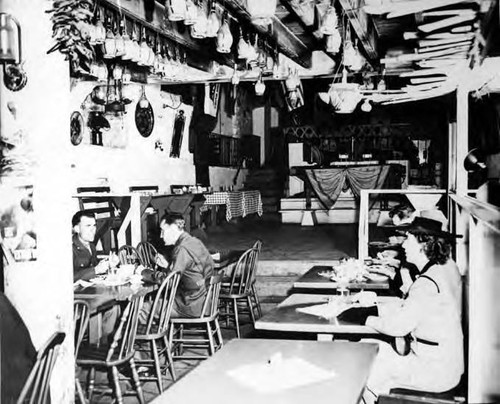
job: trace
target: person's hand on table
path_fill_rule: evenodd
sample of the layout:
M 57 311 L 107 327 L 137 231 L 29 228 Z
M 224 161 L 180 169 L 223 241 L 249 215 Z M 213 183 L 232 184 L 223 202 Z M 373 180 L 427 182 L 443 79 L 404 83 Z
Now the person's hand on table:
M 108 271 L 110 267 L 108 258 L 106 258 L 102 260 L 94 267 L 95 273 L 97 275 L 106 274 Z

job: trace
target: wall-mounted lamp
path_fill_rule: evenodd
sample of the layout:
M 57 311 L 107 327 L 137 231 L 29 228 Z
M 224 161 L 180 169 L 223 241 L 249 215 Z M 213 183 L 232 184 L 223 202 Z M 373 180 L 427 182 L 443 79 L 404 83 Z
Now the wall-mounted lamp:
M 26 85 L 27 77 L 21 65 L 22 60 L 21 41 L 21 28 L 19 23 L 12 15 L 5 13 L 0 13 L 0 61 L 3 65 L 4 75 L 4 83 L 7 88 L 12 91 L 17 91 L 22 89 Z M 17 29 L 17 39 L 13 27 L 14 24 Z M 18 48 L 16 53 L 14 50 L 16 43 Z

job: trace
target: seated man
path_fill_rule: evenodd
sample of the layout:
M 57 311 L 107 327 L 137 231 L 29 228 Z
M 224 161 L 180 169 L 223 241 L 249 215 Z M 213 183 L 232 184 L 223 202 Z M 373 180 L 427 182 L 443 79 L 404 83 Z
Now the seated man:
M 99 262 L 96 254 L 96 250 L 94 242 L 96 231 L 96 221 L 94 213 L 87 211 L 79 211 L 72 217 L 73 235 L 73 261 L 74 281 L 81 280 L 88 280 L 92 278 L 97 274 L 106 273 L 110 265 L 115 266 L 120 262 L 116 254 L 110 254 L 109 258 Z
M 29 332 L 21 317 L 9 300 L 1 291 L 0 293 L 0 355 L 1 359 L 0 366 L 0 402 L 8 404 L 16 402 L 19 396 L 27 378 L 36 360 L 37 353 L 32 343 Z
M 80 211 L 75 213 L 72 219 L 73 233 L 73 261 L 74 281 L 83 280 L 88 280 L 95 277 L 96 275 L 106 273 L 110 267 L 118 266 L 119 260 L 117 255 L 113 253 L 106 259 L 98 261 L 94 242 L 96 231 L 96 221 L 94 213 L 87 211 Z M 113 332 L 117 320 L 119 316 L 119 310 L 118 305 L 104 312 L 102 322 L 102 335 L 103 341 Z M 97 342 L 97 336 L 101 334 L 101 330 L 98 329 L 99 322 L 93 315 L 90 320 L 90 338 L 92 342 Z
M 154 272 L 146 268 L 142 272 L 143 279 L 160 283 L 165 277 L 167 272 L 176 271 L 181 273 L 179 284 L 172 312 L 172 317 L 200 317 L 203 304 L 207 291 L 207 287 L 214 270 L 214 263 L 208 250 L 200 240 L 188 234 L 184 229 L 184 220 L 182 216 L 178 214 L 166 214 L 161 220 L 160 224 L 161 230 L 161 236 L 165 244 L 173 246 L 172 258 L 166 272 L 158 271 Z

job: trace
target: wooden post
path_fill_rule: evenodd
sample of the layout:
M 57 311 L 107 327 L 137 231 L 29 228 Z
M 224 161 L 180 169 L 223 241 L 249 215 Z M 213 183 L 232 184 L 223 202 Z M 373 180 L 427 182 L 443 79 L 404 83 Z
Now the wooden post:
M 468 151 L 468 130 L 469 124 L 468 113 L 469 115 L 468 105 L 469 91 L 467 85 L 460 85 L 457 89 L 456 131 L 455 132 L 456 136 L 454 144 L 456 145 L 454 164 L 451 168 L 454 168 L 456 173 L 455 184 L 455 191 L 458 196 L 467 196 L 468 192 L 468 174 L 463 165 L 463 163 Z M 463 274 L 466 273 L 469 267 L 468 262 L 468 241 L 467 236 L 457 240 L 456 253 L 456 261 Z M 455 231 L 459 234 L 468 235 L 468 216 L 466 212 L 462 211 L 455 205 L 454 217 L 456 226 Z
M 16 92 L 8 91 L 3 82 L 3 75 L 0 71 L 0 128 L 2 139 L 16 140 L 11 151 L 18 163 L 13 171 L 2 171 L 0 175 L 0 199 L 5 209 L 4 200 L 17 185 L 28 185 L 33 187 L 32 206 L 24 212 L 31 226 L 29 232 L 17 226 L 17 230 L 36 240 L 36 259 L 28 260 L 18 257 L 5 267 L 5 292 L 19 312 L 27 325 L 34 344 L 37 349 L 56 331 L 64 331 L 66 336 L 52 375 L 51 394 L 53 403 L 72 403 L 74 399 L 74 361 L 72 320 L 73 287 L 71 241 L 71 206 L 70 171 L 69 110 L 70 86 L 69 67 L 62 54 L 58 53 L 47 55 L 46 51 L 54 45 L 49 14 L 45 13 L 52 3 L 44 0 L 20 0 L 3 2 L 1 11 L 12 15 L 19 21 L 22 33 L 22 55 L 28 82 L 24 88 Z

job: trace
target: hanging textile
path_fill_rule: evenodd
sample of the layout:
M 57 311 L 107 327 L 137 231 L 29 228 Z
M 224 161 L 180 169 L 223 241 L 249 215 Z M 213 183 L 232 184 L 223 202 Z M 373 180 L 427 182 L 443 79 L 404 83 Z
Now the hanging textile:
M 329 210 L 333 207 L 339 196 L 346 180 L 348 181 L 353 193 L 356 198 L 359 198 L 361 189 L 378 189 L 382 188 L 389 172 L 390 165 L 373 165 L 369 166 L 319 169 L 306 169 L 305 171 L 311 185 L 316 195 L 323 205 Z

